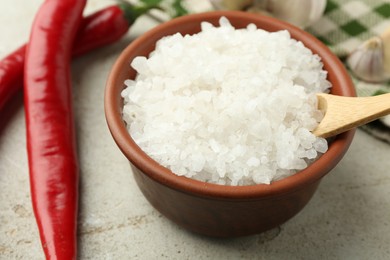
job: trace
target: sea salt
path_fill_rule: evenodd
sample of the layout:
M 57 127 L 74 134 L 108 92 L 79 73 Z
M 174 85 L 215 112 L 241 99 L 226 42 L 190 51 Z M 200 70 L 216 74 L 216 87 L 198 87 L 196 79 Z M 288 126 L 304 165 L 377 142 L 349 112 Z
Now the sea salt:
M 162 38 L 157 42 L 155 50 L 147 57 L 136 57 L 130 65 L 138 72 L 136 79 L 125 81 L 127 88 L 121 93 L 124 100 L 123 116 L 130 134 L 136 143 L 152 158 L 178 175 L 223 185 L 247 185 L 263 183 L 267 184 L 292 175 L 301 170 L 327 150 L 327 140 L 314 136 L 311 132 L 322 118 L 322 114 L 318 111 L 315 93 L 328 91 L 330 84 L 326 79 L 327 73 L 324 69 L 319 56 L 315 55 L 300 42 L 290 38 L 288 31 L 268 32 L 257 28 L 253 23 L 242 29 L 235 29 L 226 18 L 222 17 L 218 28 L 204 21 L 201 25 L 202 31 L 194 35 L 184 35 L 176 34 Z

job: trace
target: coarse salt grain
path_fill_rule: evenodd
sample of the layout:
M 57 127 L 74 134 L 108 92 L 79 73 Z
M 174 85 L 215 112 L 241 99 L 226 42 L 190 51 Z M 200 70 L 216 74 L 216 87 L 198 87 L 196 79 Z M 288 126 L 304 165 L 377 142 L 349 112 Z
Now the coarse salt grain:
M 206 22 L 201 23 L 201 32 L 194 35 L 184 35 L 176 34 L 162 38 L 156 43 L 156 49 L 147 57 L 136 57 L 130 65 L 138 72 L 135 80 L 124 81 L 127 87 L 122 93 L 124 101 L 123 116 L 130 134 L 139 147 L 155 160 L 178 175 L 223 185 L 247 185 L 272 182 L 292 175 L 305 167 L 327 149 L 326 139 L 315 137 L 311 132 L 322 118 L 322 114 L 317 110 L 315 93 L 328 91 L 330 84 L 326 79 L 327 72 L 323 70 L 319 56 L 315 55 L 300 42 L 290 38 L 288 31 L 268 32 L 257 28 L 253 23 L 242 29 L 235 29 L 226 18 L 222 17 L 218 28 Z

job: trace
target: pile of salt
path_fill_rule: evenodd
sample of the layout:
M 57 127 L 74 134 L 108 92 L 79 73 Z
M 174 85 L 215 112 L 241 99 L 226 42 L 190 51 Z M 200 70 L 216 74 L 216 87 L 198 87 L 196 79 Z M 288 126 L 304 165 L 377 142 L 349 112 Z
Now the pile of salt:
M 148 58 L 139 56 L 133 60 L 131 65 L 138 73 L 136 79 L 124 82 L 127 86 L 122 93 L 124 100 L 123 118 L 134 141 L 152 158 L 176 174 L 203 181 L 226 185 L 247 185 L 259 183 L 267 183 L 287 177 L 306 167 L 312 161 L 327 150 L 327 143 L 325 139 L 315 137 L 311 132 L 322 118 L 322 114 L 317 110 L 315 93 L 327 91 L 330 86 L 319 57 L 315 55 L 301 43 L 291 38 L 287 31 L 269 32 L 257 28 L 252 23 L 243 29 L 234 29 L 226 18 L 221 17 L 219 28 L 205 22 L 201 24 L 201 32 L 191 36 L 177 34 L 165 37 L 158 41 L 155 49 Z

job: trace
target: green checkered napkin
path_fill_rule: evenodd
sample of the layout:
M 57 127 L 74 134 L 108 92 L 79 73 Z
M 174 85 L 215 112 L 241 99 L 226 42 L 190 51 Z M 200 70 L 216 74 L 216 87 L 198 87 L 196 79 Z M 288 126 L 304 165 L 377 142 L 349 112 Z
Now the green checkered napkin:
M 311 33 L 326 44 L 342 61 L 358 46 L 363 42 L 373 36 L 379 35 L 390 27 L 390 0 L 328 0 L 325 12 L 322 18 L 306 30 Z M 358 96 L 370 96 L 380 92 L 390 92 L 390 83 L 380 84 L 372 84 L 359 80 L 352 76 L 357 92 Z M 378 122 L 367 125 L 363 128 L 378 138 L 390 143 L 390 130 Z

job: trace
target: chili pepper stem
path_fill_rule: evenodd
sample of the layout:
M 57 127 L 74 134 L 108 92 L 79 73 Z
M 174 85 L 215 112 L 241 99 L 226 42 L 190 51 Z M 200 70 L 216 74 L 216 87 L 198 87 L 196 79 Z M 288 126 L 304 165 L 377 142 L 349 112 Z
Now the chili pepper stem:
M 129 2 L 120 0 L 119 2 L 118 0 L 118 6 L 122 11 L 124 14 L 125 19 L 131 24 L 139 17 L 145 14 L 149 15 L 148 12 L 152 9 L 156 9 L 163 10 L 157 5 L 147 5 L 137 6 L 130 3 Z M 161 20 L 158 22 L 162 22 Z M 155 17 L 152 18 L 155 19 Z

